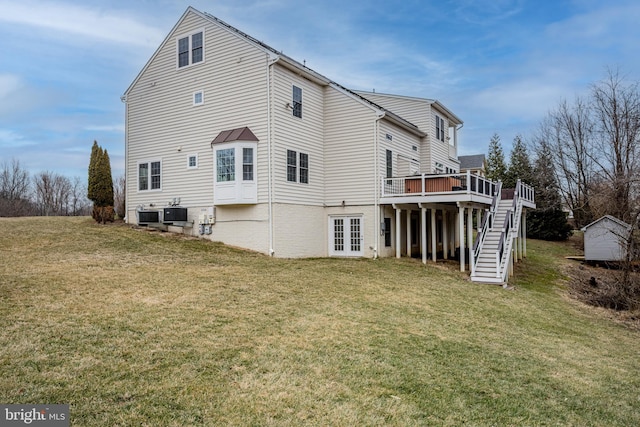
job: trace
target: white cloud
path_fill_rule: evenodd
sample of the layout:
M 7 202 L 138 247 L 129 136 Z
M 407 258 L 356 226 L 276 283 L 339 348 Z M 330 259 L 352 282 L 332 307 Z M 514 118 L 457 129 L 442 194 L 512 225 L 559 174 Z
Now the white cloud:
M 45 1 L 17 1 L 0 0 L 0 21 L 31 26 L 79 35 L 94 39 L 99 39 L 110 42 L 149 47 L 157 47 L 164 37 L 164 31 L 149 26 L 121 12 L 109 11 L 66 3 Z

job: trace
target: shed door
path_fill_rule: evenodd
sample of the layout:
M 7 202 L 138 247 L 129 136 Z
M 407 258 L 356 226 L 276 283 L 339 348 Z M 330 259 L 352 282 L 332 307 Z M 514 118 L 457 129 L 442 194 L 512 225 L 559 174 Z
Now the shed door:
M 339 216 L 339 217 L 329 217 L 329 254 L 333 256 L 363 256 L 363 243 L 362 216 Z

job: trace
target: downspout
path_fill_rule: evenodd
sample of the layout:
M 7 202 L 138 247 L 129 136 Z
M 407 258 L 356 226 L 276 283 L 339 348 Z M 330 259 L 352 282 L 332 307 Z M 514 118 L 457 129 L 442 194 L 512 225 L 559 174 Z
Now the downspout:
M 268 159 L 268 228 L 269 250 L 269 255 L 273 257 L 275 253 L 274 246 L 274 235 L 273 212 L 273 191 L 272 168 L 272 128 L 271 117 L 272 113 L 271 108 L 271 87 L 272 81 L 271 77 L 272 73 L 272 66 L 278 59 L 278 57 L 273 58 L 267 52 L 266 56 L 267 64 L 266 76 L 267 80 L 267 137 Z
M 379 255 L 378 249 L 380 244 L 381 218 L 381 209 L 379 200 L 381 187 L 379 176 L 379 122 L 385 116 L 385 112 L 379 112 L 374 123 L 374 182 L 375 180 L 374 189 L 374 219 L 375 223 L 374 228 L 375 232 L 374 245 L 374 259 L 377 259 Z
M 127 96 L 125 93 L 120 99 L 125 105 L 125 152 L 125 165 L 124 169 L 125 185 L 125 217 L 124 219 L 125 223 L 129 223 L 128 212 L 128 206 L 129 198 L 127 194 L 127 189 L 129 182 L 127 178 L 128 164 L 128 150 L 129 146 L 128 141 L 128 132 L 129 134 L 128 125 L 128 107 Z

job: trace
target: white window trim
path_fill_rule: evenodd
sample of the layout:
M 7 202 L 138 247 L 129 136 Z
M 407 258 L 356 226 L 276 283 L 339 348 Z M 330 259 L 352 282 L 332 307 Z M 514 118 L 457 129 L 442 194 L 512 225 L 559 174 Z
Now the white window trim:
M 206 33 L 204 27 L 190 32 L 180 35 L 175 38 L 175 50 L 176 70 L 181 70 L 190 68 L 190 67 L 205 63 L 206 61 Z M 202 45 L 202 61 L 195 63 L 192 62 L 192 35 L 202 32 L 202 39 L 203 37 Z M 179 40 L 184 38 L 188 38 L 189 42 L 189 62 L 187 65 L 180 67 L 179 64 Z
M 287 183 L 295 183 L 305 185 L 309 185 L 311 180 L 310 175 L 311 168 L 310 161 L 310 154 L 307 152 L 303 152 L 295 150 L 290 149 L 286 149 L 285 152 L 285 178 Z M 296 164 L 295 167 L 296 168 L 295 175 L 295 180 L 289 180 L 288 169 L 289 169 L 288 158 L 288 151 L 295 153 Z M 301 155 L 307 155 L 307 165 L 305 169 L 307 173 L 307 181 L 303 183 L 300 179 L 301 173 Z
M 199 106 L 204 105 L 205 101 L 204 92 L 203 90 L 200 90 L 195 92 L 194 91 L 192 99 L 193 101 L 193 106 Z M 201 95 L 201 102 L 196 102 L 196 95 L 199 94 Z
M 162 173 L 163 168 L 162 159 L 149 159 L 151 160 L 138 161 L 136 168 L 136 188 L 138 193 L 157 192 L 162 191 L 163 171 Z M 160 187 L 156 189 L 151 189 L 151 164 L 156 162 L 160 162 Z M 149 178 L 148 185 L 148 189 L 144 190 L 140 190 L 140 178 L 139 173 L 141 164 L 148 164 L 148 169 L 149 173 L 148 180 Z
M 198 153 L 194 153 L 187 155 L 186 161 L 187 159 L 187 169 L 198 169 L 199 164 Z M 193 158 L 191 157 L 195 157 L 195 166 L 191 166 L 190 163 L 190 158 Z
M 328 228 L 328 248 L 329 256 L 336 257 L 360 257 L 364 256 L 364 215 L 356 213 L 357 214 L 339 215 L 329 215 L 328 220 L 329 221 Z M 343 243 L 344 247 L 342 251 L 335 250 L 335 235 L 334 220 L 336 219 L 343 219 Z M 360 233 L 357 238 L 358 240 L 359 251 L 355 251 L 351 250 L 351 233 L 350 220 L 353 219 L 359 219 L 359 229 Z

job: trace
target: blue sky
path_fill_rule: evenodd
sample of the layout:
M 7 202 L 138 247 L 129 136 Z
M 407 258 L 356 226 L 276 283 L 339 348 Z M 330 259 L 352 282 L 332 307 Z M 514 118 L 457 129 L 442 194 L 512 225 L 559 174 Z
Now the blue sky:
M 0 0 L 0 163 L 16 158 L 33 174 L 45 170 L 85 178 L 93 139 L 109 151 L 114 177 L 124 172 L 124 107 L 120 97 L 189 5 L 223 20 L 349 88 L 437 99 L 463 119 L 459 154 L 485 153 L 492 133 L 499 133 L 507 153 L 515 134 L 532 135 L 541 119 L 564 98 L 570 101 L 606 76 L 607 68 L 617 68 L 631 80 L 640 80 L 640 3 L 636 0 L 582 1 L 468 0 L 338 1 L 250 0 L 190 1 Z

